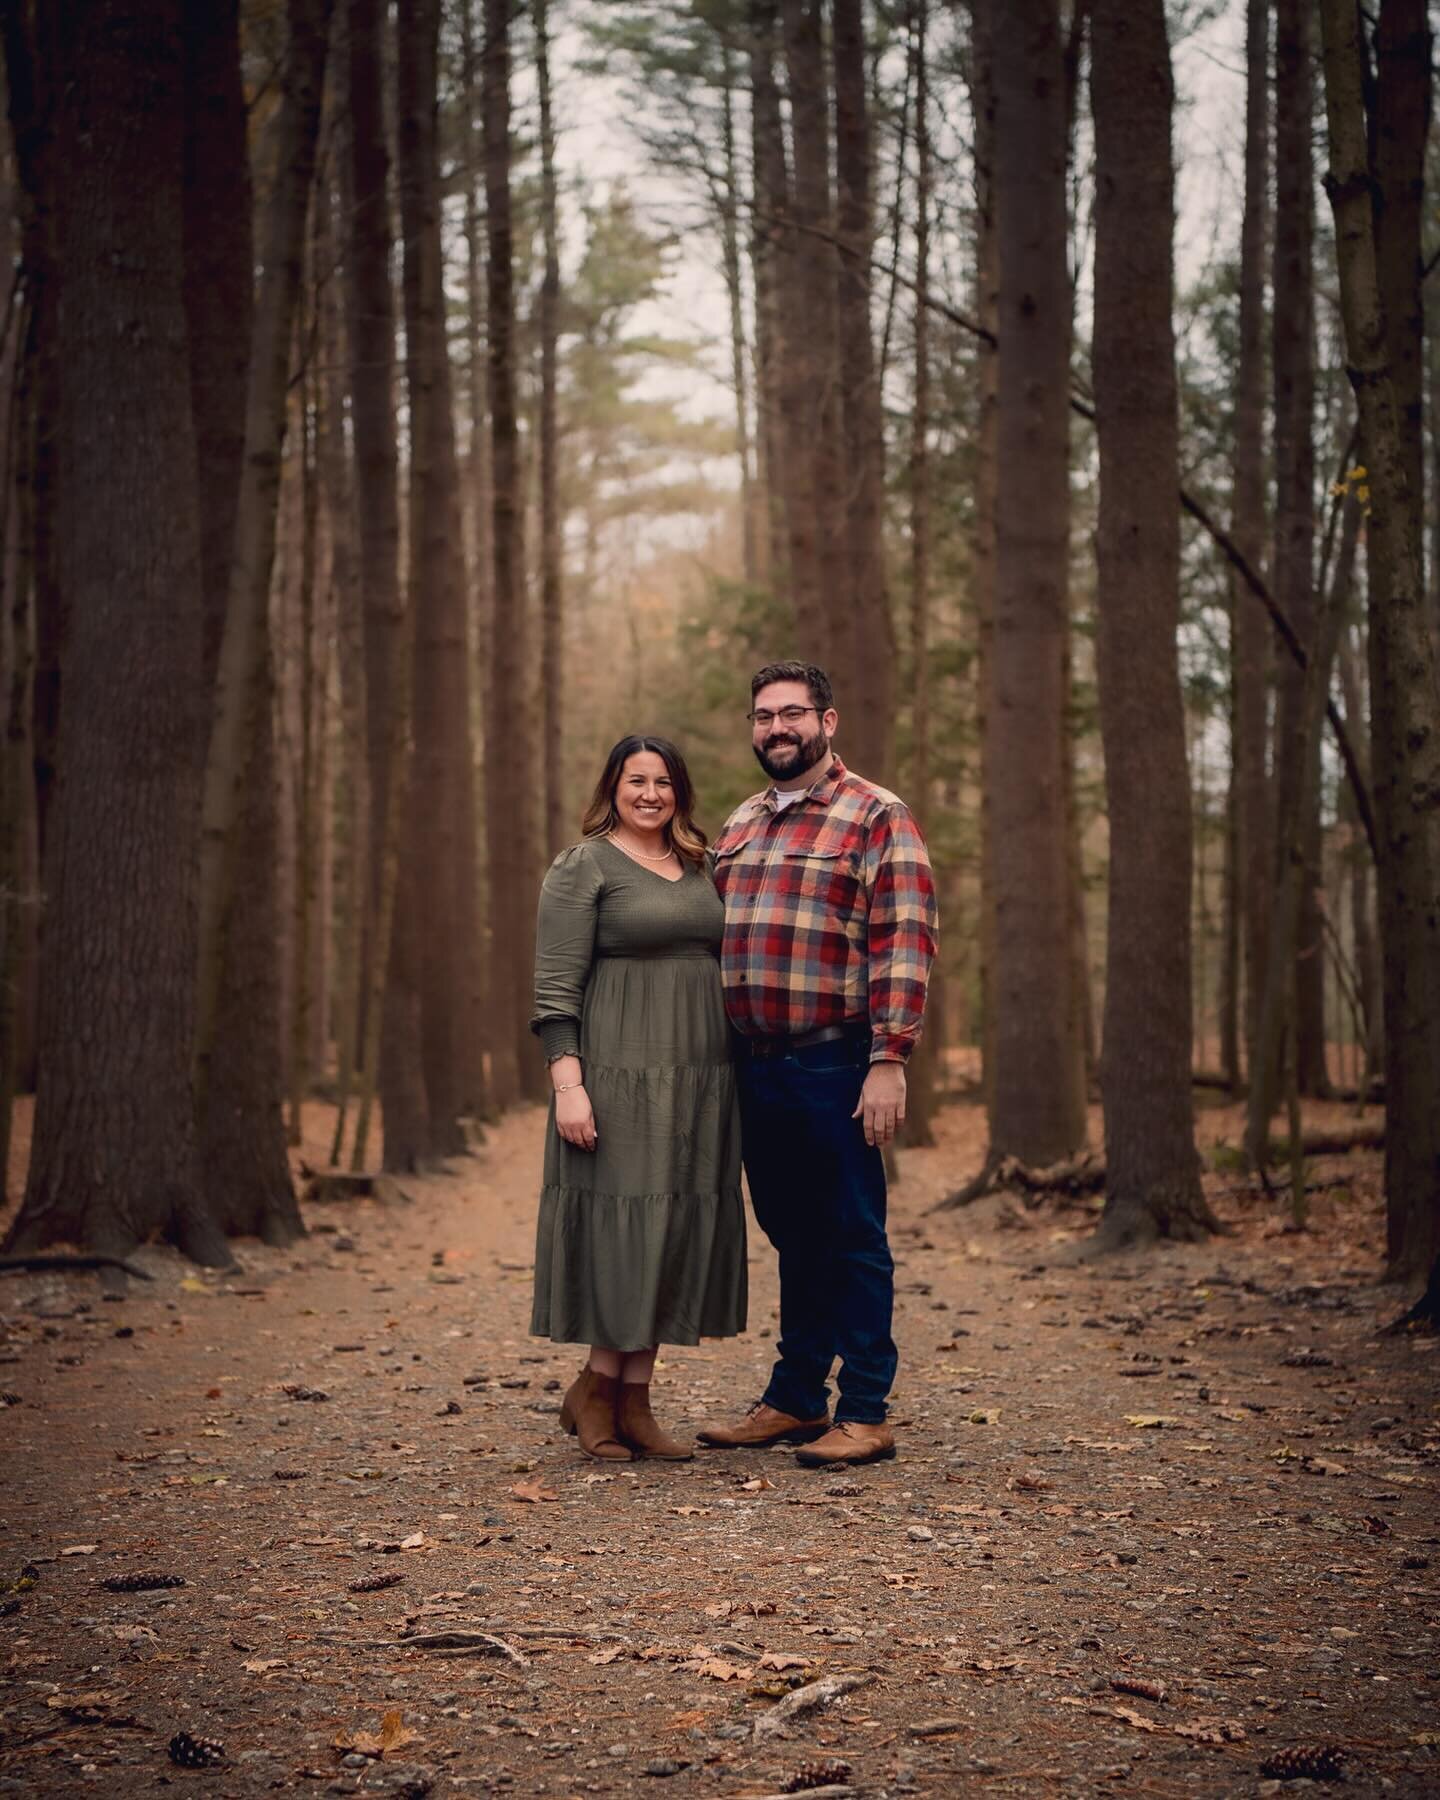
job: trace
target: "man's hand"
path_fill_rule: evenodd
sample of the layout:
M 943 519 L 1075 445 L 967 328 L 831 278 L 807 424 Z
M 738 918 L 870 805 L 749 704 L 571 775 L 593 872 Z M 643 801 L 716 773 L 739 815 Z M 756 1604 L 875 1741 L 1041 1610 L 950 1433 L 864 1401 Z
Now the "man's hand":
M 883 1145 L 891 1141 L 906 1115 L 906 1078 L 904 1064 L 894 1061 L 871 1062 L 853 1118 L 863 1118 L 863 1128 L 867 1146 Z

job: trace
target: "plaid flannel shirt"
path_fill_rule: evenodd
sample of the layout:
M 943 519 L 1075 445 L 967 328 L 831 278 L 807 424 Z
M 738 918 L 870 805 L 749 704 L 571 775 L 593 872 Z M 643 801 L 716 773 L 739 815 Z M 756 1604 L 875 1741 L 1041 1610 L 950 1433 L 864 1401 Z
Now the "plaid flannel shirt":
M 906 806 L 893 794 L 848 772 L 837 757 L 802 799 L 780 809 L 773 787 L 743 803 L 730 817 L 714 843 L 716 884 L 725 904 L 722 974 L 728 1018 L 741 1035 L 796 1036 L 829 1026 L 870 1027 L 872 1060 L 906 1061 L 918 1040 L 937 935 L 935 890 L 924 840 Z

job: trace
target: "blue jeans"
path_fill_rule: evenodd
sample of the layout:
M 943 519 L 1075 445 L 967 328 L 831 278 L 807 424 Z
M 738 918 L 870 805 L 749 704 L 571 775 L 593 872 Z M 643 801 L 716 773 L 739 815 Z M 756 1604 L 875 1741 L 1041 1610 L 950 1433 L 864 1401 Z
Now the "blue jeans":
M 886 1233 L 886 1188 L 882 1151 L 866 1144 L 860 1119 L 852 1118 L 868 1067 L 868 1034 L 861 1040 L 839 1040 L 795 1049 L 777 1057 L 757 1058 L 741 1053 L 739 1064 L 743 1157 L 757 1220 L 778 1252 L 781 1295 L 779 1354 L 763 1399 L 782 1412 L 807 1420 L 826 1413 L 831 1367 L 839 1356 L 837 1421 L 881 1423 L 899 1359 L 892 1337 L 893 1263 Z

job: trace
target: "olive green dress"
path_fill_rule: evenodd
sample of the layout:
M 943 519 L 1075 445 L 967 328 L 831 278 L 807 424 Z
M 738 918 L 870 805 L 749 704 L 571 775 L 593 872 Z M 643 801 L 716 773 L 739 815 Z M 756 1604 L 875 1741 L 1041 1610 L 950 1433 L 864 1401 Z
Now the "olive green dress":
M 718 961 L 724 910 L 708 871 L 691 867 L 672 883 L 604 839 L 590 839 L 560 853 L 545 878 L 539 907 L 533 1027 L 548 1057 L 578 1053 L 599 1139 L 594 1152 L 575 1148 L 558 1136 L 551 1102 L 537 1233 L 532 1333 L 558 1341 L 592 1343 L 622 1351 L 738 1334 L 746 1322 L 747 1272 L 737 1095 Z

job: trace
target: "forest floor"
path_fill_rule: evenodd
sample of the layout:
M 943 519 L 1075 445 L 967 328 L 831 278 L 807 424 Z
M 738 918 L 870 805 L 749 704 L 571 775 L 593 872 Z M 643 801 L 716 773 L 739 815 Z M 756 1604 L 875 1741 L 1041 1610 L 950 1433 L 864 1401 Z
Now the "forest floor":
M 943 1111 L 936 1149 L 903 1153 L 892 1205 L 902 1366 L 894 1404 L 900 1459 L 851 1472 L 807 1473 L 787 1450 L 620 1466 L 589 1463 L 557 1428 L 558 1393 L 579 1365 L 577 1351 L 526 1336 L 542 1115 L 509 1116 L 475 1156 L 390 1198 L 307 1206 L 311 1236 L 286 1252 L 238 1245 L 243 1271 L 207 1275 L 154 1248 L 136 1258 L 155 1278 L 108 1302 L 89 1276 L 7 1278 L 0 1296 L 0 1793 L 266 1793 L 769 1796 L 809 1766 L 827 1795 L 1289 1794 L 1260 1771 L 1283 1748 L 1329 1744 L 1344 1750 L 1349 1793 L 1440 1794 L 1440 1361 L 1434 1338 L 1379 1336 L 1401 1301 L 1377 1282 L 1384 1239 L 1374 1154 L 1319 1163 L 1311 1229 L 1288 1234 L 1273 1204 L 1216 1173 L 1206 1183 L 1231 1232 L 1211 1243 L 1075 1266 L 1066 1262 L 1094 1214 L 994 1196 L 958 1213 L 928 1209 L 981 1162 L 983 1115 L 963 1103 Z M 770 1247 L 752 1232 L 752 1329 L 744 1339 L 667 1353 L 657 1374 L 656 1412 L 678 1430 L 736 1413 L 763 1389 L 777 1294 Z M 771 1710 L 799 1683 L 848 1674 L 862 1684 L 780 1730 Z M 179 1730 L 224 1741 L 223 1762 L 191 1773 L 166 1758 Z M 1239 1141 L 1236 1110 L 1202 1110 L 1201 1142 Z M 104 1580 L 138 1573 L 184 1578 L 159 1592 L 109 1592 Z M 306 1119 L 311 1155 L 329 1138 L 327 1110 Z

